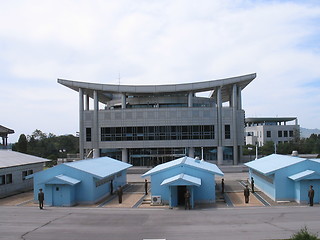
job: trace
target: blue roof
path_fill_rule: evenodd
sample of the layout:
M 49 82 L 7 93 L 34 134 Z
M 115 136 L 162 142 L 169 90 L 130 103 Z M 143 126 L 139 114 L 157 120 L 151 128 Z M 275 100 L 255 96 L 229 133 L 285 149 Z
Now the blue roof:
M 182 185 L 191 185 L 200 186 L 201 184 L 201 179 L 193 176 L 181 173 L 175 176 L 166 179 L 159 185 L 171 185 L 175 186 Z
M 63 163 L 69 167 L 77 169 L 91 174 L 98 178 L 104 178 L 124 170 L 131 167 L 133 165 L 124 162 L 107 157 L 100 157 L 102 158 L 89 159 L 77 161 L 69 163 Z
M 145 177 L 161 171 L 163 171 L 170 168 L 175 167 L 179 165 L 188 165 L 188 166 L 200 169 L 211 172 L 211 173 L 223 176 L 224 175 L 222 171 L 217 167 L 217 165 L 204 161 L 196 160 L 193 158 L 185 156 L 172 161 L 168 162 L 158 165 L 141 176 Z
M 254 160 L 244 164 L 250 168 L 260 172 L 266 175 L 272 174 L 273 173 L 278 170 L 295 164 L 304 161 L 308 160 L 306 159 L 297 157 L 282 155 L 277 154 L 273 154 L 259 159 Z
M 299 173 L 289 176 L 288 178 L 293 179 L 291 180 L 298 181 L 308 179 L 310 180 L 315 179 L 320 179 L 320 175 L 314 171 L 312 170 L 306 170 L 304 171 L 303 171 Z
M 45 184 L 62 184 L 73 185 L 77 184 L 81 182 L 82 181 L 62 174 L 60 175 L 58 175 L 46 182 Z

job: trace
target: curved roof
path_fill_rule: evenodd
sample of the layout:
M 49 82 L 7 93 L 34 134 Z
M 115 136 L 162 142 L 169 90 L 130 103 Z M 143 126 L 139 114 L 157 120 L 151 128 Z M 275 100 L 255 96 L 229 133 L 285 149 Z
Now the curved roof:
M 57 82 L 78 92 L 80 88 L 87 94 L 91 97 L 93 97 L 93 91 L 98 91 L 99 101 L 104 102 L 112 99 L 112 94 L 126 93 L 127 95 L 131 95 L 135 96 L 151 94 L 177 93 L 200 92 L 210 91 L 214 90 L 218 87 L 222 87 L 222 99 L 228 101 L 229 99 L 229 94 L 233 84 L 236 84 L 243 89 L 254 79 L 256 78 L 256 73 L 251 74 L 228 78 L 198 82 L 190 83 L 179 84 L 163 85 L 118 85 L 95 83 L 84 82 L 67 80 L 63 79 L 58 79 Z

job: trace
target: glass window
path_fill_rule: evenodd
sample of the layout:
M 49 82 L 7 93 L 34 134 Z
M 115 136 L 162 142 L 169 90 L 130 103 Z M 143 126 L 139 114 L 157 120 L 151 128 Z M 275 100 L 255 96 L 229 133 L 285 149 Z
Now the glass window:
M 293 130 L 290 130 L 289 133 L 289 137 L 293 137 Z
M 27 171 L 22 171 L 22 180 L 25 180 L 25 178 L 28 174 L 27 175 Z
M 278 131 L 278 137 L 282 137 L 282 131 Z
M 0 185 L 6 184 L 5 183 L 5 175 L 0 175 Z
M 271 138 L 271 131 L 267 131 L 267 138 Z
M 86 128 L 86 140 L 87 142 L 91 142 L 91 128 Z
M 283 134 L 284 132 L 284 137 L 288 137 L 288 131 L 284 131 Z
M 225 139 L 230 139 L 231 137 L 230 125 L 225 125 Z
M 6 184 L 8 184 L 12 183 L 12 174 L 7 174 L 6 177 Z

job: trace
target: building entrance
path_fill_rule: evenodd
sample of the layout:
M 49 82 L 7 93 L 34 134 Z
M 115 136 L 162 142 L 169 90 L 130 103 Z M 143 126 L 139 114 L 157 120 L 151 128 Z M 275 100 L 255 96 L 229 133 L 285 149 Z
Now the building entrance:
M 184 206 L 185 202 L 184 195 L 186 191 L 186 186 L 178 186 L 177 196 L 178 202 L 178 206 Z

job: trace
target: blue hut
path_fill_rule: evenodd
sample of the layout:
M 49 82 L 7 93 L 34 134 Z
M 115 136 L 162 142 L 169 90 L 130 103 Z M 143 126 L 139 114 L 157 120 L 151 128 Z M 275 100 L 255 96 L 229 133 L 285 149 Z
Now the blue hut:
M 216 199 L 215 196 L 215 175 L 223 176 L 222 171 L 214 164 L 192 158 L 186 156 L 166 163 L 161 164 L 142 175 L 142 177 L 151 176 L 151 193 L 153 202 L 161 202 L 165 204 L 169 204 L 170 207 L 173 207 L 184 204 L 184 194 L 188 188 L 191 195 L 190 202 L 192 209 L 196 203 L 214 203 Z
M 70 206 L 81 203 L 82 204 L 91 204 L 97 202 L 108 195 L 119 186 L 124 186 L 127 182 L 126 170 L 133 165 L 107 157 L 102 157 L 100 158 L 90 159 L 61 164 L 49 169 L 33 174 L 34 182 L 34 200 L 37 200 L 37 195 L 40 188 L 43 189 L 45 196 L 45 204 L 51 206 Z
M 308 203 L 308 190 L 312 184 L 315 191 L 314 203 L 319 203 L 320 183 L 320 159 L 306 159 L 297 157 L 273 154 L 244 164 L 249 167 L 249 178 L 254 177 L 255 185 L 272 199 L 276 201 L 295 201 L 299 203 Z

